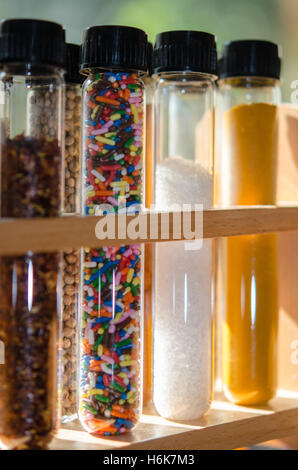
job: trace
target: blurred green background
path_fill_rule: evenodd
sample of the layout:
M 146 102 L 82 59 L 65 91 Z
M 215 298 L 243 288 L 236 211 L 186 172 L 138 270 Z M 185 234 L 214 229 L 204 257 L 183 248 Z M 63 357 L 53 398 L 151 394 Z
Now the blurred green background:
M 155 35 L 159 32 L 172 29 L 194 29 L 203 30 L 214 33 L 217 37 L 219 50 L 224 42 L 231 39 L 250 38 L 271 40 L 277 42 L 281 47 L 283 62 L 282 72 L 283 84 L 283 99 L 289 102 L 291 93 L 290 82 L 298 78 L 298 0 L 0 0 L 0 18 L 25 17 L 48 19 L 62 23 L 67 30 L 67 41 L 79 43 L 82 36 L 82 30 L 88 26 L 98 24 L 119 24 L 140 27 L 148 33 L 150 40 L 154 41 Z

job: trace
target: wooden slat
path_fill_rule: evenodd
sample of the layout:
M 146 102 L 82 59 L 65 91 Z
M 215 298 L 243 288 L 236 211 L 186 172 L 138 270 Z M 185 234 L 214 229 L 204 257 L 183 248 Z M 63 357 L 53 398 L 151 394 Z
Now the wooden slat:
M 298 268 L 298 233 L 284 233 L 278 235 L 278 259 L 279 283 L 278 287 L 280 312 L 279 323 L 278 368 L 280 387 L 290 390 L 298 390 L 298 371 L 297 354 L 298 348 L 297 344 L 298 336 L 298 292 L 297 288 Z M 287 104 L 281 104 L 278 109 L 279 117 L 278 152 L 278 161 L 277 200 L 283 204 L 298 203 L 298 109 L 297 105 Z
M 133 240 L 126 236 L 121 239 L 111 239 L 99 240 L 95 234 L 95 225 L 103 218 L 99 217 L 69 217 L 41 219 L 0 219 L 0 254 L 21 254 L 31 250 L 37 252 L 51 252 L 68 248 L 77 248 L 81 246 L 97 247 L 104 245 L 113 245 L 148 242 L 153 241 L 148 237 L 139 237 Z M 203 234 L 204 238 L 220 237 L 255 233 L 280 232 L 298 230 L 298 207 L 251 207 L 227 209 L 214 209 L 203 211 Z M 173 240 L 173 213 L 169 213 L 169 239 L 163 240 L 159 232 L 156 242 Z M 150 221 L 150 213 L 141 216 L 147 218 L 148 226 L 156 226 L 160 229 L 161 214 L 158 213 L 154 222 Z M 196 213 L 191 211 L 192 227 L 194 224 Z M 127 226 L 131 222 L 134 216 L 127 216 Z M 116 229 L 117 234 L 118 218 L 115 215 Z M 182 232 L 181 240 L 185 239 Z
M 119 450 L 123 449 L 130 450 L 140 449 L 147 450 L 154 449 L 159 450 L 230 449 L 256 444 L 265 440 L 275 439 L 294 434 L 298 432 L 298 395 L 293 394 L 294 398 L 275 398 L 267 407 L 251 408 L 240 407 L 227 402 L 219 396 L 213 403 L 210 411 L 200 420 L 188 422 L 178 422 L 168 421 L 156 415 L 152 408 L 146 409 L 136 430 L 124 436 L 107 439 L 99 438 L 91 436 L 83 430 L 78 422 L 71 423 L 63 426 L 51 446 L 52 449 L 64 450 L 68 449 L 75 450 L 85 449 L 90 450 Z

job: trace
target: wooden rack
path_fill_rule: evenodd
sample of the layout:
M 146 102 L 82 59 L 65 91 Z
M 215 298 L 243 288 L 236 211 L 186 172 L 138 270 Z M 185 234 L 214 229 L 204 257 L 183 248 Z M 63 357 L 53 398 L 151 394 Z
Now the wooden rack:
M 210 410 L 203 418 L 194 422 L 174 422 L 163 419 L 156 414 L 152 406 L 144 410 L 140 423 L 132 434 L 108 439 L 92 437 L 76 422 L 62 426 L 56 438 L 51 445 L 51 449 L 87 449 L 94 450 L 109 449 L 113 450 L 122 449 L 130 450 L 137 449 L 232 449 L 258 443 L 266 440 L 298 435 L 298 364 L 291 359 L 298 336 L 298 206 L 287 206 L 287 201 L 298 201 L 298 108 L 283 104 L 279 109 L 280 122 L 279 129 L 279 156 L 278 161 L 280 178 L 277 187 L 278 200 L 285 203 L 285 207 L 252 207 L 208 210 L 203 212 L 203 238 L 210 238 L 276 232 L 278 241 L 280 323 L 278 351 L 279 365 L 279 395 L 265 407 L 240 407 L 227 402 L 220 394 L 216 394 Z M 58 219 L 21 220 L 0 220 L 0 255 L 22 254 L 30 250 L 37 252 L 54 251 L 85 246 L 94 246 L 146 242 L 148 238 L 132 240 L 126 239 L 100 240 L 95 236 L 95 227 L 100 217 L 62 217 Z M 170 215 L 170 240 L 173 240 L 173 215 Z M 155 222 L 159 229 L 161 214 Z M 196 214 L 192 212 L 192 222 Z M 162 241 L 159 235 L 157 242 Z M 149 213 L 143 216 L 149 218 Z
M 41 219 L 0 219 L 0 254 L 20 254 L 25 253 L 29 250 L 37 252 L 51 252 L 68 248 L 78 248 L 82 246 L 95 247 L 105 245 L 114 245 L 134 243 L 175 241 L 173 234 L 173 213 L 169 213 L 169 239 L 162 239 L 160 233 L 160 227 L 161 213 L 157 213 L 154 223 L 157 227 L 159 237 L 155 240 L 148 238 L 137 238 L 132 240 L 127 237 L 100 240 L 96 237 L 95 230 L 96 225 L 103 217 L 68 217 Z M 203 211 L 203 238 L 213 238 L 240 235 L 262 233 L 291 231 L 298 230 L 298 207 L 284 207 L 264 206 L 252 207 L 248 206 L 244 208 L 220 209 L 214 209 Z M 150 227 L 150 213 L 148 212 L 139 217 L 145 217 Z M 196 211 L 191 212 L 192 227 L 196 216 Z M 115 218 L 116 233 L 117 235 L 118 216 L 109 216 Z M 135 216 L 127 216 L 127 225 L 132 221 Z M 182 230 L 180 240 L 185 240 Z
M 224 400 L 222 396 L 216 396 L 209 413 L 200 420 L 193 422 L 177 422 L 168 421 L 157 416 L 153 408 L 145 409 L 139 425 L 133 433 L 116 438 L 106 439 L 93 437 L 84 431 L 78 422 L 71 423 L 62 427 L 52 444 L 51 449 L 132 449 L 224 449 L 240 447 L 271 439 L 298 434 L 298 394 L 288 390 L 285 396 L 279 396 L 266 407 L 249 408 L 236 406 Z M 119 240 L 98 240 L 95 235 L 95 226 L 100 217 L 63 217 L 58 219 L 0 220 L 0 254 L 4 255 L 24 253 L 29 250 L 36 251 L 53 251 L 71 247 L 90 246 L 143 242 L 150 241 L 146 239 L 131 240 L 127 238 Z M 283 232 L 287 234 L 292 231 L 298 231 L 298 207 L 254 207 L 208 210 L 203 212 L 203 238 L 213 238 L 226 236 L 273 232 Z M 170 240 L 173 240 L 172 217 L 170 213 Z M 197 215 L 193 211 L 192 219 Z M 149 218 L 149 213 L 143 216 Z M 161 221 L 158 217 L 157 225 Z M 162 241 L 160 237 L 155 241 Z
M 157 450 L 193 450 L 204 449 L 208 450 L 225 449 L 233 449 L 277 438 L 285 437 L 298 432 L 298 394 L 293 393 L 291 397 L 280 396 L 273 400 L 269 406 L 256 408 L 236 406 L 224 400 L 221 395 L 216 396 L 212 404 L 211 409 L 204 417 L 199 420 L 190 422 L 175 422 L 166 420 L 158 416 L 153 408 L 145 409 L 139 425 L 131 434 L 113 438 L 99 438 L 91 436 L 83 430 L 77 421 L 64 426 L 60 430 L 57 437 L 53 442 L 51 448 L 57 450 Z

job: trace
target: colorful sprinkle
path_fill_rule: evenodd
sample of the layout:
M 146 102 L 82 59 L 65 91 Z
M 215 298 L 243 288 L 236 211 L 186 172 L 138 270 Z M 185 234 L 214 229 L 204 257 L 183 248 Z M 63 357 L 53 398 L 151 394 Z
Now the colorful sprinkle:
M 122 434 L 131 430 L 137 422 L 140 414 L 140 330 L 141 248 L 139 244 L 129 246 L 111 246 L 84 250 L 83 275 L 83 311 L 81 325 L 81 363 L 80 416 L 85 427 L 91 434 L 108 436 Z M 84 137 L 85 143 L 83 196 L 85 213 L 91 215 L 99 213 L 101 204 L 111 204 L 117 213 L 119 196 L 123 207 L 123 197 L 129 210 L 141 202 L 142 173 L 143 111 L 143 86 L 136 74 L 126 73 L 111 72 L 96 75 L 85 91 L 85 113 Z

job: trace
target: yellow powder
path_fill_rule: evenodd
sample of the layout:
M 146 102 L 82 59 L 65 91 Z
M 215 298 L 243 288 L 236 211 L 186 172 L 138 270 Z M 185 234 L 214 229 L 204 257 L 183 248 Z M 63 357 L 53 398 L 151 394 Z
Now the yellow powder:
M 225 312 L 223 324 L 223 379 L 226 396 L 236 404 L 255 405 L 265 403 L 274 396 L 276 384 L 276 350 L 278 317 L 276 236 L 272 234 L 228 238 L 225 242 L 225 263 L 226 267 L 225 280 Z M 261 103 L 237 106 L 226 112 L 224 123 L 224 147 L 223 151 L 226 176 L 228 180 L 222 200 L 231 205 L 259 205 L 275 203 L 277 154 L 277 106 Z

